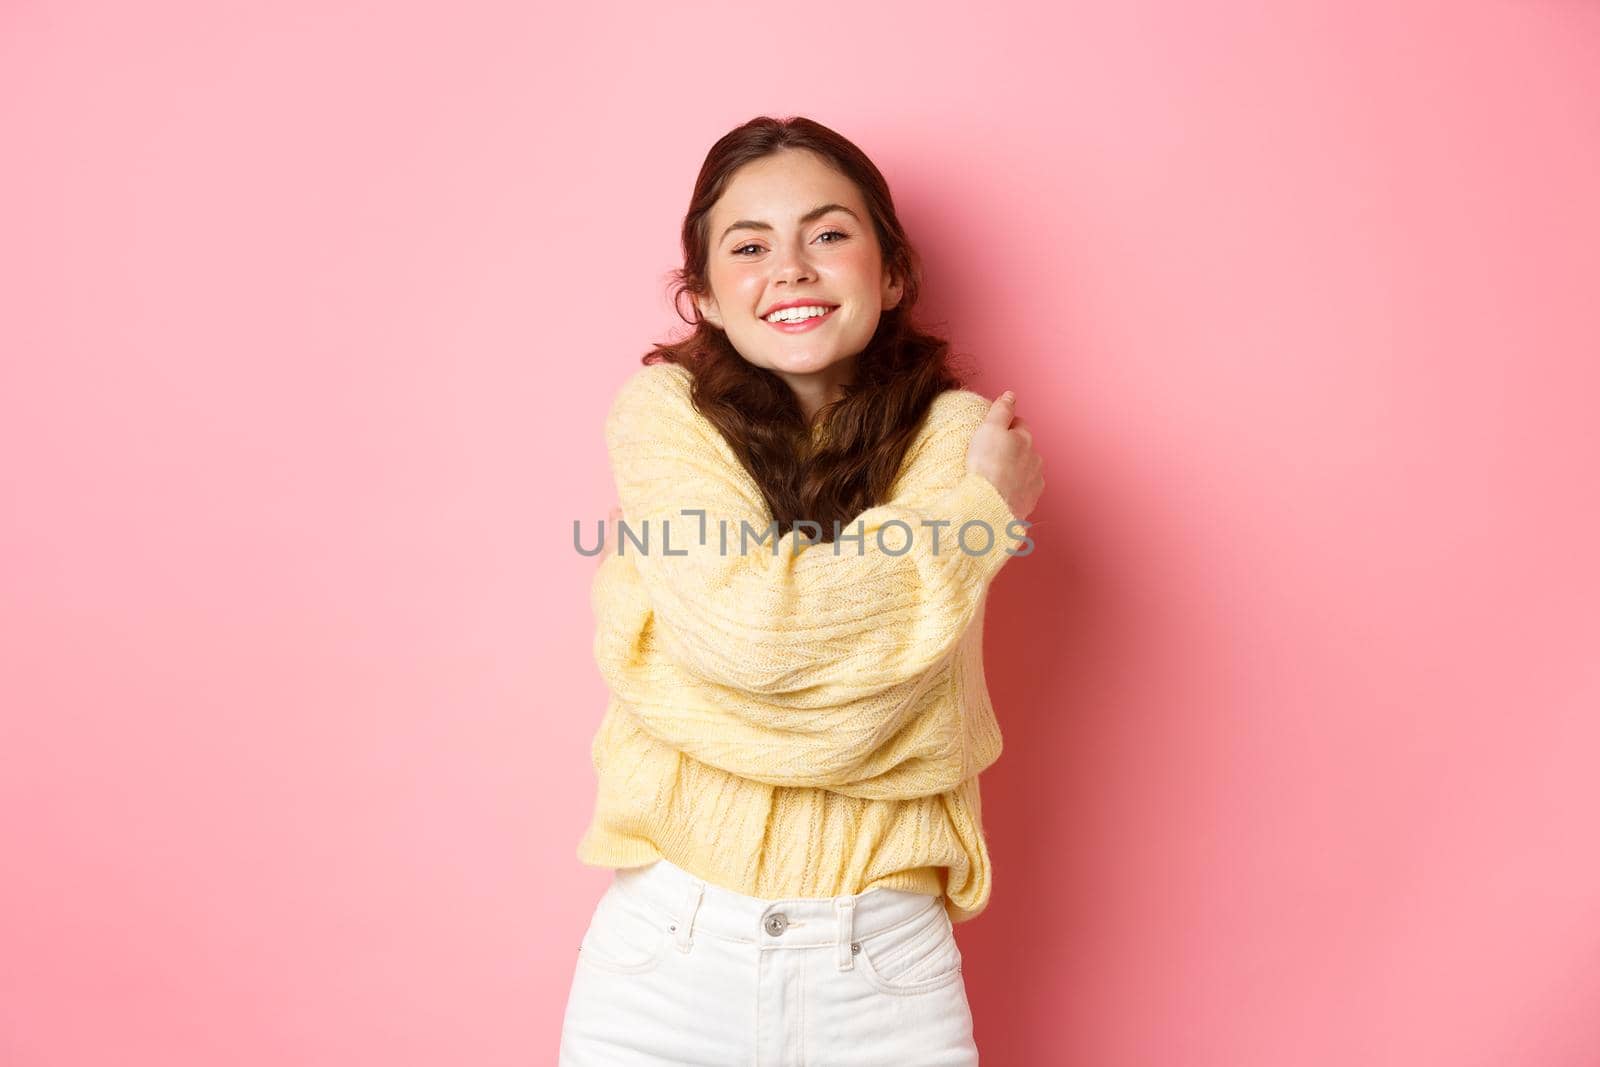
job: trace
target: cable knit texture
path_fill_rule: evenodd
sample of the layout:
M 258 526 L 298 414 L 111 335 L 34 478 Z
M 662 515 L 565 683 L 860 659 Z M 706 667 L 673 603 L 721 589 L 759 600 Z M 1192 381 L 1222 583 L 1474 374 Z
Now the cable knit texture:
M 966 448 L 991 403 L 971 390 L 949 390 L 935 398 L 884 504 L 862 512 L 834 543 L 807 543 L 803 527 L 779 539 L 758 486 L 717 431 L 690 403 L 691 374 L 673 363 L 642 366 L 622 385 L 606 417 L 606 439 L 626 533 L 593 579 L 594 657 L 612 695 L 590 749 L 599 784 L 593 819 L 577 849 L 581 863 L 610 868 L 641 865 L 663 857 L 724 888 L 764 898 L 824 897 L 882 886 L 941 896 L 953 921 L 974 919 L 989 903 L 991 876 L 977 776 L 998 758 L 1003 743 L 982 672 L 982 621 L 990 581 L 1024 541 L 1022 524 L 986 477 L 965 471 Z

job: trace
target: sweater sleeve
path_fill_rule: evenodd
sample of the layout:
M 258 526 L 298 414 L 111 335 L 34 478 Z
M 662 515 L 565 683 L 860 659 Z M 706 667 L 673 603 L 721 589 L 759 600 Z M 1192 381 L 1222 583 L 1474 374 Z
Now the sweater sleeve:
M 617 556 L 634 560 L 665 650 L 686 671 L 710 683 L 760 694 L 862 692 L 913 682 L 945 657 L 960 639 L 991 579 L 1008 558 L 1008 526 L 1015 518 L 994 486 L 980 474 L 965 471 L 965 442 L 961 442 L 959 471 L 933 496 L 928 480 L 914 481 L 889 503 L 863 511 L 832 544 L 807 544 L 799 528 L 779 539 L 759 489 L 719 434 L 690 404 L 687 371 L 671 365 L 644 366 L 625 383 L 606 418 L 606 441 L 625 523 L 641 541 L 620 538 Z M 927 457 L 943 467 L 951 460 L 944 454 Z
M 959 702 L 953 666 L 947 664 L 908 684 L 850 695 L 838 690 L 823 695 L 783 694 L 768 696 L 711 684 L 689 675 L 669 658 L 658 654 L 653 614 L 633 565 L 613 556 L 602 564 L 592 588 L 597 621 L 595 658 L 619 709 L 651 737 L 698 761 L 746 779 L 778 786 L 827 788 L 837 793 L 870 799 L 906 799 L 945 793 L 989 766 L 999 754 L 999 737 L 980 732 L 975 745 L 968 745 L 968 709 Z
M 595 657 L 613 693 L 647 732 L 699 760 L 750 779 L 777 785 L 820 786 L 860 797 L 908 797 L 943 793 L 980 770 L 995 752 L 968 751 L 948 660 L 1003 559 L 1006 529 L 1014 518 L 992 485 L 965 470 L 966 448 L 989 403 L 974 393 L 944 394 L 908 453 L 887 506 L 863 514 L 869 532 L 873 511 L 904 521 L 920 536 L 922 518 L 949 518 L 939 549 L 948 552 L 960 523 L 976 517 L 990 524 L 997 536 L 992 558 L 958 553 L 968 566 L 944 570 L 929 540 L 923 557 L 879 551 L 870 533 L 864 546 L 835 555 L 829 545 L 802 546 L 799 556 L 770 555 L 770 548 L 710 558 L 719 538 L 684 546 L 705 554 L 692 569 L 651 576 L 650 557 L 627 549 L 602 563 L 591 591 L 596 619 Z M 685 415 L 687 380 L 665 380 L 676 368 L 646 368 L 656 379 L 631 379 L 613 407 L 607 428 L 626 520 L 658 517 L 668 507 L 706 507 L 708 516 L 738 517 L 763 530 L 769 518 L 758 491 L 707 422 Z M 707 643 L 677 640 L 685 626 L 700 627 Z M 682 486 L 682 500 L 640 504 L 667 495 L 666 486 Z M 663 570 L 692 557 L 661 556 Z M 988 540 L 981 530 L 968 542 L 980 547 Z M 961 511 L 970 494 L 978 499 L 972 512 Z M 892 551 L 906 542 L 885 536 Z M 766 603 L 765 612 L 740 607 Z

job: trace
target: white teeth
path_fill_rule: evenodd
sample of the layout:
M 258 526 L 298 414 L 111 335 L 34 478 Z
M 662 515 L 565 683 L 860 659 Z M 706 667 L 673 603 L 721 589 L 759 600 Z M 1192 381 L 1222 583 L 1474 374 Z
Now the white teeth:
M 821 316 L 833 309 L 821 306 L 806 306 L 781 309 L 767 316 L 765 321 L 776 323 L 800 321 L 812 317 Z

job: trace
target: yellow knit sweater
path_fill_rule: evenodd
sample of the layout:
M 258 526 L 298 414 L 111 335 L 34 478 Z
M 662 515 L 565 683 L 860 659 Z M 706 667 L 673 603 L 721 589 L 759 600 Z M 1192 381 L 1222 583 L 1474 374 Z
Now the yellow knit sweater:
M 863 511 L 835 543 L 805 544 L 802 529 L 776 540 L 760 489 L 715 428 L 690 404 L 690 373 L 673 363 L 644 365 L 621 386 L 606 419 L 606 440 L 624 523 L 645 548 L 624 537 L 593 578 L 594 656 L 612 695 L 590 750 L 599 782 L 594 816 L 577 849 L 581 863 L 616 869 L 665 858 L 714 884 L 759 898 L 824 897 L 882 886 L 943 897 L 953 922 L 974 919 L 989 903 L 991 880 L 977 776 L 997 759 L 1003 746 L 982 670 L 982 622 L 989 583 L 1012 552 L 1027 552 L 1025 529 L 987 478 L 964 469 L 968 443 L 991 403 L 974 391 L 954 390 L 938 395 L 906 456 L 887 503 Z

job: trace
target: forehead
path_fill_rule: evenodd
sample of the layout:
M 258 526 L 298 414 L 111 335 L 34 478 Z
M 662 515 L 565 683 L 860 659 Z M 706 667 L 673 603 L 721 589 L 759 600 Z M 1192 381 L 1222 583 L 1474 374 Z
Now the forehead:
M 755 219 L 781 225 L 788 224 L 818 204 L 833 202 L 849 207 L 863 219 L 867 217 L 865 203 L 853 182 L 810 151 L 789 149 L 745 164 L 735 172 L 721 196 L 713 206 L 710 219 L 714 232 L 736 219 Z

